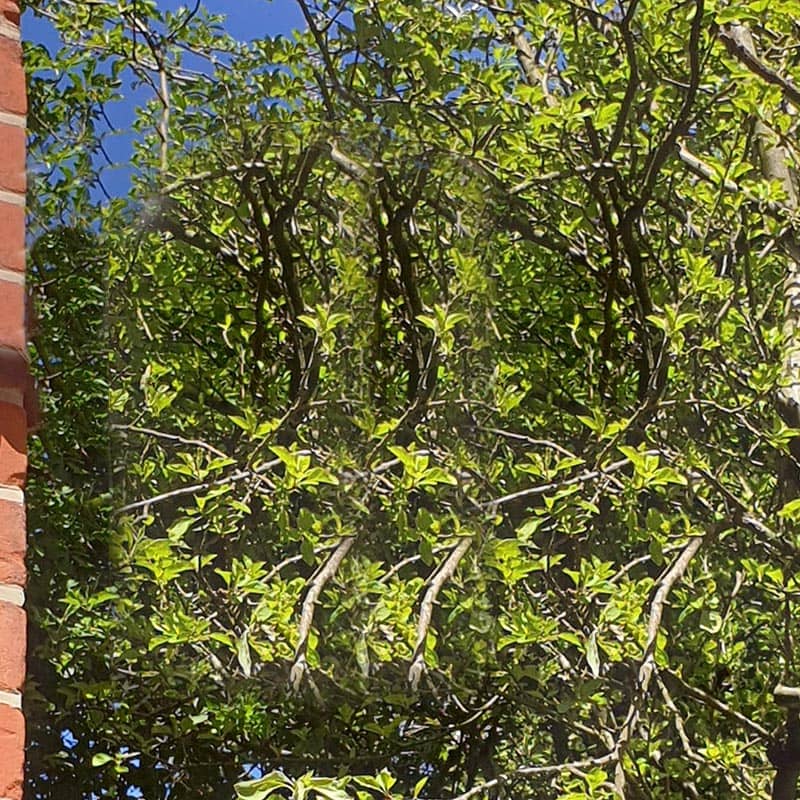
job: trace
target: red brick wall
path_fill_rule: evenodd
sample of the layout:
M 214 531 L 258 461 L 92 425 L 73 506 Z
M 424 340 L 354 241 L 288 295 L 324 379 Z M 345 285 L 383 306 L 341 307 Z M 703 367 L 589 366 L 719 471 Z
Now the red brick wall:
M 11 0 L 0 0 L 0 800 L 19 800 L 22 796 L 24 749 L 24 721 L 21 709 L 21 694 L 25 673 L 25 613 L 23 609 L 25 578 L 25 515 L 23 490 L 26 468 L 26 440 L 29 423 L 34 422 L 35 406 L 26 353 L 24 261 L 25 124 L 26 102 L 24 75 L 22 71 L 18 6 Z

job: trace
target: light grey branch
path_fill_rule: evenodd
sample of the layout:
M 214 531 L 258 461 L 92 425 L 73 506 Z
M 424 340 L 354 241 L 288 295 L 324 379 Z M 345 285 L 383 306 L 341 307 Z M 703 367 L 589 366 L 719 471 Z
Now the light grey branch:
M 290 671 L 289 684 L 294 691 L 298 691 L 308 670 L 306 656 L 309 636 L 313 622 L 314 611 L 321 593 L 326 585 L 336 573 L 343 560 L 355 541 L 356 536 L 348 536 L 343 538 L 328 560 L 310 582 L 302 605 L 301 614 L 298 630 L 298 643 L 296 648 L 294 661 Z
M 536 496 L 567 487 L 580 484 L 612 474 L 629 464 L 630 460 L 626 458 L 612 463 L 600 469 L 585 471 L 569 479 L 539 485 L 508 494 L 487 502 L 481 503 L 479 507 L 485 509 L 495 509 L 509 502 L 522 498 Z M 648 451 L 643 455 L 658 455 L 659 451 Z
M 658 634 L 660 630 L 665 604 L 673 587 L 683 576 L 692 560 L 705 540 L 702 535 L 691 538 L 658 584 L 651 604 L 647 627 L 647 637 L 643 658 L 638 671 L 636 691 L 618 736 L 616 746 L 615 788 L 620 797 L 625 797 L 626 776 L 622 764 L 622 757 L 628 746 L 640 718 L 641 710 L 649 689 L 651 681 L 656 669 L 655 652 Z
M 603 766 L 614 760 L 616 754 L 610 753 L 599 757 L 551 765 L 533 766 L 524 766 L 482 783 L 449 800 L 470 800 L 494 788 L 507 783 L 515 778 L 536 776 L 552 774 L 575 769 L 586 769 Z
M 433 612 L 433 607 L 439 593 L 444 585 L 453 575 L 459 563 L 473 542 L 471 537 L 463 537 L 450 553 L 439 569 L 433 574 L 422 601 L 418 620 L 416 646 L 408 674 L 408 679 L 413 691 L 417 690 L 421 678 L 425 671 L 424 652 Z

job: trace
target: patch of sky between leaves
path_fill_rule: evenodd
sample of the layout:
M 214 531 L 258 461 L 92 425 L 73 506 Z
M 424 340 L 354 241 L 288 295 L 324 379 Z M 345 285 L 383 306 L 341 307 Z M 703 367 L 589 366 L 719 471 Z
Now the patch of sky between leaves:
M 97 187 L 93 193 L 95 199 L 100 202 L 105 199 L 126 196 L 130 188 L 132 175 L 131 158 L 134 142 L 132 127 L 137 109 L 152 99 L 152 89 L 127 80 L 123 84 L 117 103 L 107 105 L 108 128 L 104 132 L 104 149 L 108 159 L 98 164 L 101 174 L 102 186 Z M 278 35 L 289 36 L 294 31 L 304 27 L 304 21 L 296 0 L 204 0 L 201 5 L 208 13 L 225 17 L 223 25 L 225 32 L 235 39 L 245 42 Z M 23 18 L 23 36 L 27 42 L 44 46 L 54 56 L 60 48 L 59 37 L 49 20 L 29 12 Z M 157 5 L 160 12 L 184 13 L 194 11 L 195 2 L 179 2 L 175 0 L 160 0 Z M 183 61 L 186 68 L 208 72 L 208 62 L 189 54 Z M 31 171 L 48 172 L 47 165 L 30 164 Z M 57 173 L 49 177 L 55 181 L 59 177 Z

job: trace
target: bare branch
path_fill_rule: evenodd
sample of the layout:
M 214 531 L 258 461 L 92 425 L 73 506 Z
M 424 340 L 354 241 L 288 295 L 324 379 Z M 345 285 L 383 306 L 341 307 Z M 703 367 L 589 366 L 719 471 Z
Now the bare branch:
M 336 573 L 343 560 L 355 541 L 356 536 L 348 536 L 343 538 L 328 560 L 313 578 L 309 584 L 302 606 L 300 620 L 298 628 L 298 643 L 296 648 L 294 661 L 290 671 L 289 684 L 294 691 L 298 691 L 308 671 L 306 656 L 309 637 L 312 625 L 315 608 L 321 593 L 325 586 Z
M 225 477 L 212 481 L 203 482 L 177 488 L 152 497 L 130 503 L 116 509 L 114 513 L 118 515 L 140 508 L 147 507 L 175 497 L 191 494 L 195 494 L 214 487 L 237 482 L 250 477 L 256 477 L 278 466 L 282 463 L 278 458 L 260 465 L 257 469 L 247 469 L 239 470 Z M 302 451 L 298 451 L 299 454 L 307 454 Z
M 562 446 L 550 440 L 534 438 L 523 434 L 496 428 L 480 426 L 479 429 L 486 432 L 512 440 L 523 442 L 534 447 L 544 447 L 552 449 L 568 457 L 573 458 L 577 457 L 576 454 L 568 450 Z
M 718 36 L 725 46 L 729 54 L 752 72 L 768 83 L 780 87 L 786 98 L 796 106 L 800 107 L 800 87 L 796 86 L 789 78 L 783 76 L 761 61 L 750 47 L 739 38 L 734 27 L 725 26 L 719 31 Z
M 508 494 L 487 502 L 481 503 L 479 508 L 494 509 L 509 502 L 525 497 L 533 497 L 570 486 L 577 485 L 609 475 L 625 467 L 631 461 L 626 458 L 612 463 L 600 469 L 585 471 L 569 479 L 539 485 Z M 658 451 L 648 451 L 644 455 L 659 455 Z
M 548 72 L 538 64 L 536 55 L 533 50 L 523 31 L 519 28 L 514 28 L 511 34 L 512 41 L 517 51 L 517 57 L 528 85 L 541 87 L 547 105 L 552 107 L 556 102 L 549 90 L 548 83 Z
M 166 175 L 168 164 L 169 130 L 170 104 L 170 97 L 167 71 L 163 63 L 159 63 L 160 87 L 159 98 L 162 104 L 162 112 L 159 125 L 160 151 L 160 158 L 161 172 L 162 176 Z
M 113 424 L 110 426 L 114 430 L 127 430 L 135 433 L 139 433 L 170 441 L 175 441 L 185 445 L 198 447 L 223 458 L 228 458 L 227 454 L 213 446 L 199 439 L 190 439 L 178 435 L 133 425 Z
M 663 675 L 669 682 L 673 682 L 690 697 L 717 711 L 729 719 L 752 731 L 767 741 L 771 738 L 770 733 L 758 723 L 732 708 L 720 700 L 701 689 L 691 685 L 673 671 L 664 670 Z
M 684 142 L 678 140 L 677 147 L 678 155 L 681 161 L 696 175 L 714 184 L 719 188 L 731 193 L 739 193 L 742 189 L 736 182 L 731 179 L 726 177 L 721 181 L 713 168 L 689 151 Z
M 656 591 L 651 604 L 647 628 L 647 636 L 643 659 L 638 672 L 636 691 L 617 739 L 615 750 L 616 757 L 615 788 L 620 797 L 625 797 L 626 778 L 622 762 L 622 757 L 626 751 L 640 717 L 642 706 L 647 695 L 651 681 L 656 669 L 655 658 L 655 650 L 665 604 L 673 587 L 683 576 L 692 560 L 705 540 L 704 536 L 695 536 L 690 539 L 678 557 L 657 585 Z
M 433 612 L 433 607 L 437 597 L 443 586 L 453 575 L 459 563 L 473 542 L 471 537 L 463 537 L 452 551 L 438 570 L 433 574 L 421 604 L 417 628 L 417 639 L 414 653 L 408 674 L 408 679 L 413 691 L 417 690 L 421 678 L 425 671 L 424 652 Z
M 496 787 L 503 785 L 516 778 L 552 774 L 575 769 L 585 769 L 603 766 L 614 760 L 616 754 L 610 753 L 599 757 L 551 765 L 533 766 L 524 766 L 473 787 L 469 790 L 448 800 L 470 800 Z

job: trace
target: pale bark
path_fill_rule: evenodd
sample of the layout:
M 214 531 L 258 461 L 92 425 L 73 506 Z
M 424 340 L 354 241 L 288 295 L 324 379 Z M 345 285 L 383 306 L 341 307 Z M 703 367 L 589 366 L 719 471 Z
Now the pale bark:
M 778 398 L 780 412 L 786 423 L 792 427 L 800 427 L 800 251 L 792 222 L 798 211 L 798 188 L 789 163 L 790 154 L 777 132 L 760 119 L 755 119 L 753 131 L 764 179 L 780 183 L 784 194 L 782 201 L 786 215 L 790 222 L 782 243 L 787 259 L 783 287 L 784 306 L 782 372 Z M 785 741 L 773 743 L 769 756 L 776 770 L 772 790 L 772 800 L 797 800 L 797 781 L 800 774 L 800 719 L 796 708 L 790 708 L 787 722 Z M 723 39 L 729 51 L 750 69 L 759 63 L 758 54 L 750 31 L 742 25 L 734 25 L 724 29 Z M 787 495 L 798 495 L 799 482 L 796 467 L 784 476 Z M 800 442 L 796 438 L 792 445 L 792 454 L 797 460 Z
M 781 386 L 779 390 L 779 407 L 785 422 L 792 427 L 800 427 L 800 247 L 794 238 L 794 231 L 791 227 L 784 237 L 783 247 L 787 255 L 786 273 L 784 278 L 783 363 Z M 760 119 L 754 121 L 754 134 L 763 176 L 768 180 L 780 183 L 784 193 L 783 204 L 788 217 L 794 217 L 798 211 L 798 187 L 789 165 L 789 152 L 781 142 L 778 134 Z M 751 33 L 745 26 L 733 25 L 725 29 L 725 35 L 742 54 L 742 58 L 757 61 L 758 55 Z

